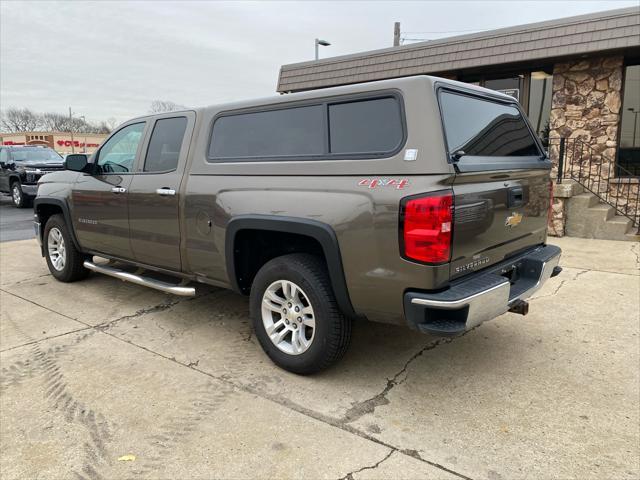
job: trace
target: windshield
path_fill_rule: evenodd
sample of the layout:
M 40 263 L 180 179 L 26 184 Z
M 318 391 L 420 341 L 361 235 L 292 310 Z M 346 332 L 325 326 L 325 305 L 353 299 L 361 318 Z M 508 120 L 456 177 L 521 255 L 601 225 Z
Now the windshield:
M 440 102 L 449 151 L 451 153 L 461 150 L 468 156 L 514 157 L 540 156 L 540 153 L 534 139 L 519 111 L 515 106 L 494 102 L 480 98 L 444 91 L 440 97 Z
M 62 158 L 58 153 L 51 149 L 47 148 L 20 148 L 20 149 L 11 149 L 12 160 L 18 162 L 58 162 L 62 163 Z

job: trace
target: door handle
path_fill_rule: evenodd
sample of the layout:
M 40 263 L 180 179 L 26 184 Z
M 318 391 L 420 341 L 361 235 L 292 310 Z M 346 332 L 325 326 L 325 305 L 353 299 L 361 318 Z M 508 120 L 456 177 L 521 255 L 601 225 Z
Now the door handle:
M 524 205 L 524 193 L 522 187 L 513 187 L 509 189 L 508 202 L 508 207 L 518 207 Z
M 177 193 L 176 192 L 174 189 L 166 188 L 168 187 L 164 187 L 156 190 L 156 192 L 158 195 L 167 196 L 173 196 Z
M 111 193 L 115 193 L 119 194 L 122 193 L 126 193 L 126 188 L 122 187 L 112 187 L 111 191 L 113 192 Z

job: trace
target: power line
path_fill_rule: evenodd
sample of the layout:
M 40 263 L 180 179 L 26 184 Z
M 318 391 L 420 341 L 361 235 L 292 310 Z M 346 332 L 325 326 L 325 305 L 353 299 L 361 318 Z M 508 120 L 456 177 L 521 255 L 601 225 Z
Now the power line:
M 474 32 L 476 33 L 489 31 L 497 29 L 493 28 L 491 29 L 477 29 L 461 30 L 439 31 L 413 31 L 401 32 L 409 35 L 412 34 L 441 34 L 464 33 Z M 400 44 L 403 44 L 408 41 L 411 42 L 415 42 L 430 41 L 434 39 L 429 38 L 420 38 L 400 37 Z
M 402 33 L 411 34 L 431 34 L 436 33 L 434 34 L 445 33 L 454 33 L 475 32 L 486 31 L 498 29 L 502 28 L 506 28 L 504 27 L 495 27 L 497 28 L 485 29 L 475 29 L 461 30 L 439 31 L 407 31 Z

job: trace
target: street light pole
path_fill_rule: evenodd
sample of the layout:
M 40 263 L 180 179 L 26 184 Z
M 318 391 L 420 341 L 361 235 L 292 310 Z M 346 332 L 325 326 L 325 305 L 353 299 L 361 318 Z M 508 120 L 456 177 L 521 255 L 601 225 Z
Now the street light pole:
M 316 38 L 315 41 L 315 60 L 319 60 L 319 46 L 328 46 L 332 45 L 328 41 Z
M 71 138 L 71 143 L 72 153 L 75 153 L 73 130 L 73 114 L 70 106 L 69 108 L 69 127 Z M 87 135 L 85 130 L 84 152 L 82 153 L 86 153 L 86 145 Z M 84 123 L 86 123 L 86 119 L 85 116 L 79 116 L 78 118 L 83 120 Z

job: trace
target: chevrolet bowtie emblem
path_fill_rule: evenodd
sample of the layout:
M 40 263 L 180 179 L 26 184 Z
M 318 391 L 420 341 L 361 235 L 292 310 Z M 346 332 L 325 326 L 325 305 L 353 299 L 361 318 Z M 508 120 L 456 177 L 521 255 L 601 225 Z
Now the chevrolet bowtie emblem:
M 522 220 L 523 216 L 522 214 L 515 212 L 513 212 L 511 216 L 507 217 L 505 222 L 505 226 L 512 227 L 514 227 L 520 224 Z

